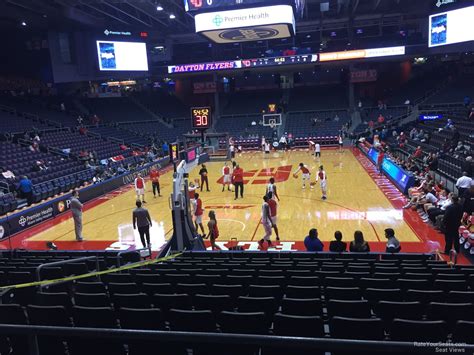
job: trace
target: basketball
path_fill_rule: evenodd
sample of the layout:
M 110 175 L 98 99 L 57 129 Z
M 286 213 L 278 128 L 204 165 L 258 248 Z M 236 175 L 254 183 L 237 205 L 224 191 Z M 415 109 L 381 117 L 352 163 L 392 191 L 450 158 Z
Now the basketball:
M 294 173 L 293 176 L 293 178 L 297 179 L 298 178 L 298 174 L 296 173 Z

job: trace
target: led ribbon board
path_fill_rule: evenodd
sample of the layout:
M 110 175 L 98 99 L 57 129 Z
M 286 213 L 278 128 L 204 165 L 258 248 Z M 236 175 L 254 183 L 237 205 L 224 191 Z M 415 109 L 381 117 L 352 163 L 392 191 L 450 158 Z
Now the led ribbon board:
M 200 33 L 216 43 L 229 43 L 264 40 L 292 37 L 295 32 L 295 20 L 292 6 L 288 5 L 276 5 L 274 6 L 269 6 L 248 8 L 235 10 L 201 13 L 195 15 L 195 21 L 196 33 Z
M 214 71 L 234 69 L 238 69 L 242 67 L 242 64 L 240 60 L 234 61 L 224 61 L 203 63 L 168 66 L 168 74 L 179 73 L 193 72 L 210 71 Z
M 320 53 L 320 62 L 333 61 L 359 59 L 381 57 L 400 55 L 405 55 L 405 46 L 400 46 L 398 47 L 389 47 L 381 48 L 365 49 L 344 51 L 338 52 Z
M 357 50 L 340 52 L 334 52 L 315 54 L 302 54 L 286 56 L 249 59 L 230 61 L 208 62 L 209 63 L 186 64 L 168 66 L 168 74 L 226 70 L 254 68 L 273 66 L 304 64 L 316 63 L 318 60 L 322 62 L 345 60 L 371 58 L 401 55 L 405 55 L 405 46 L 393 47 Z

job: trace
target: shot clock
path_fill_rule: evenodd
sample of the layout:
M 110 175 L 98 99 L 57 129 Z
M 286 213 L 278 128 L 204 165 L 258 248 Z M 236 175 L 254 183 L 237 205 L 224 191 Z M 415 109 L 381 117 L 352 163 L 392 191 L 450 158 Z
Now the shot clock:
M 212 114 L 211 107 L 193 107 L 191 109 L 192 127 L 196 129 L 202 129 L 204 130 L 210 128 L 212 124 Z

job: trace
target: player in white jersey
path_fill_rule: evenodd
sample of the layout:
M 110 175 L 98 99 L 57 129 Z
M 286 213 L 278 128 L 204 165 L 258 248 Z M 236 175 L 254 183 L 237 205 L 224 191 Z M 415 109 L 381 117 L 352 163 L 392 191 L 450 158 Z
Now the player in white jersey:
M 343 139 L 342 135 L 339 135 L 338 138 L 339 152 L 343 152 Z
M 300 172 L 301 170 L 302 176 L 302 187 L 304 190 L 306 186 L 306 182 L 309 182 L 310 178 L 310 171 L 308 166 L 303 163 L 300 163 L 298 168 L 293 174 L 294 178 L 297 178 L 298 176 L 298 172 Z
M 327 199 L 327 176 L 322 165 L 319 168 L 319 170 L 316 176 L 316 182 L 320 181 L 320 185 L 322 193 L 322 199 L 325 200 Z
M 319 143 L 315 143 L 314 148 L 314 155 L 316 158 L 320 158 L 321 156 L 321 147 Z
M 264 229 L 265 234 L 263 238 L 258 242 L 261 248 L 262 248 L 265 241 L 268 243 L 268 247 L 272 246 L 271 237 L 272 233 L 273 223 L 271 217 L 270 208 L 268 202 L 269 198 L 266 194 L 263 198 L 264 201 L 262 205 L 261 218 L 261 223 Z
M 269 142 L 265 142 L 264 145 L 264 149 L 265 155 L 269 155 L 270 153 L 271 147 Z
M 277 192 L 277 187 L 275 184 L 275 180 L 273 177 L 269 179 L 269 183 L 267 186 L 266 190 L 266 194 L 269 195 L 270 192 L 271 194 L 271 198 L 276 199 L 279 201 L 280 201 L 280 199 Z

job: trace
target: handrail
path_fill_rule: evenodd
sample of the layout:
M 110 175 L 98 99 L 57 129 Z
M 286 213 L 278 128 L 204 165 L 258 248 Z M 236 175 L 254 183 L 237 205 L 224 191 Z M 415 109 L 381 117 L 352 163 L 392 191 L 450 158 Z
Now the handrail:
M 447 353 L 449 348 L 461 350 L 466 353 L 474 351 L 474 344 L 460 343 L 389 341 L 340 339 L 332 338 L 311 338 L 288 336 L 259 335 L 243 334 L 198 332 L 170 331 L 123 329 L 72 327 L 26 325 L 0 324 L 0 334 L 39 336 L 60 336 L 65 338 L 74 337 L 102 339 L 114 339 L 124 342 L 132 340 L 148 340 L 159 341 L 164 343 L 197 344 L 247 345 L 259 347 L 281 347 L 291 349 L 314 349 L 330 351 L 344 350 L 359 351 L 382 351 L 392 353 L 396 352 L 433 353 L 436 348 L 445 348 Z M 29 355 L 38 355 L 38 348 L 30 345 Z
M 41 281 L 41 270 L 46 267 L 50 267 L 54 266 L 63 265 L 75 262 L 85 261 L 94 259 L 96 260 L 96 264 L 97 270 L 99 269 L 98 258 L 98 256 L 90 256 L 86 257 L 83 257 L 59 261 L 48 263 L 40 264 L 35 270 L 37 281 Z

